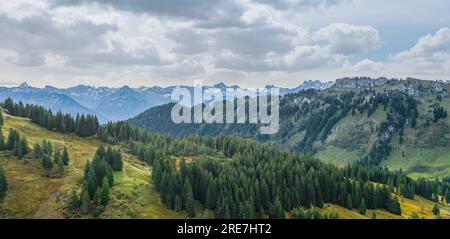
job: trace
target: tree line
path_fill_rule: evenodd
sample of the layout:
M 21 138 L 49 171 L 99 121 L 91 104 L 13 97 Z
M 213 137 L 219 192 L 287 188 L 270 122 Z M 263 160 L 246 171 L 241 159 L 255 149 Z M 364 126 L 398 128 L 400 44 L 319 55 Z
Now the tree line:
M 73 133 L 81 137 L 88 137 L 96 135 L 97 131 L 100 126 L 96 116 L 88 115 L 78 115 L 74 118 L 69 114 L 63 114 L 62 112 L 52 113 L 52 111 L 44 108 L 45 107 L 29 104 L 24 105 L 22 102 L 15 103 L 11 98 L 7 98 L 4 102 L 0 104 L 4 109 L 8 111 L 10 115 L 21 117 L 29 118 L 32 122 L 50 130 L 51 130 L 63 133 Z

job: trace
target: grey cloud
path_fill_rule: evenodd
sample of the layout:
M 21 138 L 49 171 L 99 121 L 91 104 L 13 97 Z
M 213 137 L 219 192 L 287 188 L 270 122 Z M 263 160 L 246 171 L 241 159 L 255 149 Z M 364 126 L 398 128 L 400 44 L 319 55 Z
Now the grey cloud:
M 185 28 L 181 29 L 175 31 L 168 34 L 178 45 L 174 50 L 179 53 L 188 55 L 193 54 L 197 54 L 205 52 L 209 50 L 209 44 L 208 39 L 209 37 L 207 33 L 194 29 Z
M 245 55 L 258 56 L 262 56 L 270 52 L 281 53 L 286 53 L 293 49 L 293 39 L 297 37 L 296 35 L 286 32 L 281 29 L 273 28 L 267 28 L 237 29 L 238 28 L 222 30 L 215 32 L 214 37 L 216 40 L 216 47 L 221 50 L 226 49 L 230 50 L 234 53 Z
M 339 54 L 346 55 L 350 55 L 354 54 L 361 53 L 377 48 L 380 44 L 380 38 L 378 30 L 370 26 L 357 26 L 344 23 L 333 23 L 326 27 L 321 29 L 314 34 L 313 39 L 320 41 L 321 40 L 327 41 L 332 52 Z
M 316 8 L 320 8 L 329 7 L 337 5 L 344 3 L 351 2 L 351 0 L 255 0 L 253 1 L 269 5 L 279 9 L 290 9 L 294 8 L 296 10 L 306 10 Z
M 397 54 L 392 59 L 399 60 L 406 60 L 410 59 L 419 58 L 426 59 L 430 61 L 437 60 L 435 61 L 443 60 L 442 57 L 450 59 L 450 28 L 442 28 L 434 35 L 428 35 L 421 38 L 419 40 L 415 46 L 408 50 Z
M 313 46 L 305 45 L 297 47 L 287 54 L 273 55 L 257 58 L 251 58 L 233 54 L 220 54 L 216 57 L 215 62 L 216 67 L 234 70 L 238 70 L 248 72 L 256 72 L 279 71 L 295 72 L 303 70 L 307 70 L 321 67 L 339 61 L 339 56 L 333 54 L 328 51 L 328 49 L 318 46 Z
M 115 39 L 108 36 L 108 33 L 118 32 L 118 27 L 114 24 L 95 24 L 89 21 L 81 20 L 75 22 L 67 26 L 59 26 L 48 16 L 36 15 L 19 20 L 11 19 L 5 16 L 0 16 L 0 35 L 9 37 L 4 37 L 0 38 L 0 48 L 12 50 L 17 53 L 7 59 L 10 62 L 22 66 L 42 66 L 45 62 L 45 55 L 49 53 L 54 53 L 67 57 L 67 64 L 78 67 L 91 67 L 95 64 L 127 65 L 138 64 L 148 64 L 153 65 L 169 64 L 170 60 L 162 58 L 157 48 L 152 42 L 142 42 L 137 44 L 137 49 L 127 50 L 129 43 L 121 39 Z
M 433 35 L 428 35 L 421 38 L 419 40 L 416 44 L 408 50 L 399 53 L 391 57 L 395 62 L 403 63 L 410 67 L 421 70 L 432 71 L 436 69 L 450 69 L 450 29 L 445 27 L 440 29 Z
M 141 13 L 148 13 L 166 16 L 196 19 L 208 19 L 218 11 L 220 7 L 234 1 L 222 0 L 188 0 L 190 1 L 182 0 L 120 0 L 122 1 L 112 0 L 91 1 L 89 0 L 52 0 L 53 6 L 57 6 L 78 5 L 88 3 L 97 2 L 97 3 L 110 5 L 119 10 L 130 11 Z

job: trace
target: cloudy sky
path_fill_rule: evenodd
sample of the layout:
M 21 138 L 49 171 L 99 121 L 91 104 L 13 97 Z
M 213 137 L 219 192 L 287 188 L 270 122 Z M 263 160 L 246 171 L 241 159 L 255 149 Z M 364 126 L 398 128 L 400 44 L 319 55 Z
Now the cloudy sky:
M 340 77 L 359 75 L 397 77 L 413 76 L 428 79 L 450 79 L 450 4 L 447 0 L 219 0 L 104 0 L 100 1 L 74 0 L 0 0 L 0 85 L 11 86 L 25 81 L 35 86 L 51 85 L 65 87 L 80 84 L 103 86 L 139 86 L 192 84 L 194 80 L 202 80 L 207 84 L 222 82 L 250 87 L 258 87 L 269 84 L 289 87 L 298 85 L 307 80 L 329 81 Z

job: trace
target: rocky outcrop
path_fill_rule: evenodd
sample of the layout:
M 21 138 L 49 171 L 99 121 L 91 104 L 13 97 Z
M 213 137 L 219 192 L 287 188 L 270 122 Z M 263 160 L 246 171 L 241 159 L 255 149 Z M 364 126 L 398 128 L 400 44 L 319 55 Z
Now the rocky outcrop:
M 440 95 L 445 97 L 449 97 L 450 96 L 448 90 L 449 85 L 448 84 L 441 81 L 426 81 L 413 78 L 408 78 L 404 81 L 400 81 L 401 83 L 401 89 L 406 93 L 411 96 L 420 97 L 424 97 L 434 95 Z
M 355 77 L 353 78 L 347 78 L 337 79 L 335 83 L 335 87 L 337 88 L 350 89 L 363 89 L 376 87 L 378 86 L 382 86 L 386 84 L 391 80 L 388 79 L 383 77 L 379 78 L 361 77 Z
M 450 97 L 450 85 L 448 82 L 440 81 L 429 81 L 412 78 L 406 78 L 406 80 L 391 79 L 383 78 L 356 77 L 352 78 L 347 78 L 337 79 L 335 84 L 335 88 L 348 89 L 368 89 L 382 86 L 386 90 L 400 90 L 411 96 L 418 97 L 424 97 L 434 95 L 440 95 L 443 97 Z

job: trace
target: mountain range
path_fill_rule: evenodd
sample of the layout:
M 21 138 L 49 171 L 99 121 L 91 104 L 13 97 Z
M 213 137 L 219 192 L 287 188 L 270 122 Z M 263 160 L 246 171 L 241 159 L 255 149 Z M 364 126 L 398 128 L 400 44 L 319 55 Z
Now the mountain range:
M 78 114 L 87 114 L 96 115 L 102 123 L 113 121 L 127 120 L 153 107 L 166 104 L 171 102 L 170 98 L 172 91 L 179 86 L 161 87 L 157 86 L 149 87 L 132 88 L 125 86 L 119 88 L 99 87 L 80 85 L 63 89 L 47 86 L 43 88 L 33 87 L 23 82 L 20 86 L 8 88 L 6 87 L 0 87 L 0 101 L 10 97 L 15 101 L 40 105 L 50 109 L 54 112 L 60 111 L 74 115 Z M 330 82 L 323 83 L 319 81 L 307 81 L 297 87 L 293 88 L 280 88 L 281 94 L 293 93 L 309 89 L 326 89 L 332 87 L 334 83 Z M 205 90 L 213 88 L 223 90 L 228 87 L 237 88 L 241 88 L 238 86 L 228 86 L 222 83 L 211 86 L 204 86 Z M 185 86 L 189 91 L 193 92 L 193 87 L 189 86 Z
M 322 160 L 341 166 L 358 161 L 373 165 L 382 165 L 397 169 L 402 169 L 412 175 L 432 178 L 436 176 L 445 176 L 450 174 L 450 146 L 450 119 L 446 117 L 450 107 L 450 86 L 448 82 L 422 80 L 411 78 L 404 80 L 395 79 L 358 77 L 338 79 L 332 87 L 322 91 L 301 91 L 282 96 L 280 102 L 280 129 L 275 135 L 261 135 L 259 124 L 174 124 L 171 119 L 172 103 L 154 107 L 127 121 L 132 125 L 156 132 L 178 136 L 196 135 L 201 136 L 230 135 L 243 137 L 274 144 L 290 150 L 314 155 Z

